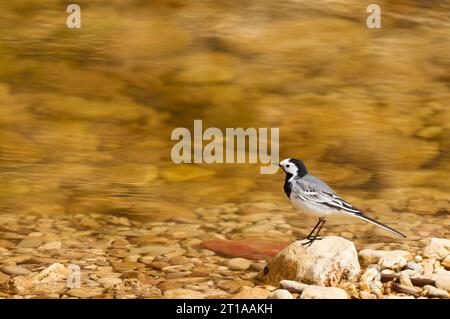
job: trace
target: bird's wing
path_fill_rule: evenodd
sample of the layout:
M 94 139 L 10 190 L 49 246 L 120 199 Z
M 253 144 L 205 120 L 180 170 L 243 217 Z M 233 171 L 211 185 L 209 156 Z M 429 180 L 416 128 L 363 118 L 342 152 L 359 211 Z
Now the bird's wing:
M 400 236 L 406 238 L 406 236 L 396 230 L 373 219 L 364 214 L 362 211 L 350 204 L 337 195 L 331 188 L 319 179 L 312 176 L 307 177 L 309 178 L 300 178 L 294 179 L 293 184 L 292 182 L 291 196 L 296 196 L 305 201 L 319 205 L 323 205 L 341 212 L 350 214 L 371 223 Z
M 347 202 L 341 198 L 327 185 L 319 179 L 312 176 L 307 177 L 309 178 L 303 178 L 295 179 L 292 188 L 292 192 L 301 199 L 305 201 L 311 202 L 320 205 L 324 205 L 330 208 L 340 211 L 359 215 L 364 213 L 358 209 Z

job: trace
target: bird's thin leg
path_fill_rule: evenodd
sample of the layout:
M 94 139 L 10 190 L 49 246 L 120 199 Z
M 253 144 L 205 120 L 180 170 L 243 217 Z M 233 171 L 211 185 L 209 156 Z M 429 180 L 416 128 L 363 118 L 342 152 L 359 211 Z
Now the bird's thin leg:
M 321 218 L 322 222 L 319 227 L 316 233 L 313 237 L 315 240 L 319 239 L 323 239 L 319 237 L 319 234 L 323 226 L 326 222 L 327 221 L 323 218 Z
M 320 240 L 323 238 L 318 237 L 319 233 L 326 221 L 325 218 L 319 218 L 319 221 L 309 235 L 306 237 L 307 241 L 302 244 L 304 245 L 311 246 L 314 241 L 316 240 Z M 315 235 L 313 235 L 314 232 L 317 227 L 319 227 Z
M 322 222 L 322 218 L 319 218 L 319 220 L 312 230 L 306 237 L 307 239 L 311 238 L 313 234 L 317 228 Z

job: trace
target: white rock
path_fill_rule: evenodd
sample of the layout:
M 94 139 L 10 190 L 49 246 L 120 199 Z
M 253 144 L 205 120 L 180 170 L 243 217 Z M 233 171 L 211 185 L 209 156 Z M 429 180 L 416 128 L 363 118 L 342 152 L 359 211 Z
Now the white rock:
M 288 290 L 284 289 L 278 289 L 270 293 L 270 294 L 267 299 L 293 299 L 293 297 L 291 293 Z
M 450 253 L 450 240 L 442 238 L 431 238 L 430 240 L 424 249 L 423 255 L 426 257 L 430 258 L 439 259 L 443 259 L 449 255 Z
M 33 274 L 26 277 L 21 276 L 14 278 L 14 285 L 18 291 L 26 290 L 30 290 L 36 293 L 41 292 L 46 293 L 51 292 L 55 292 L 66 288 L 67 283 L 66 280 L 68 274 L 68 270 L 61 263 L 56 263 L 51 265 L 42 271 L 38 274 Z
M 447 291 L 450 291 L 450 272 L 440 272 L 437 277 L 436 280 L 436 287 Z
M 355 246 L 352 242 L 340 237 L 329 236 L 314 242 L 311 246 L 303 245 L 306 241 L 295 241 L 278 253 L 258 275 L 259 279 L 268 282 L 276 287 L 282 279 L 293 280 L 308 284 L 314 284 L 322 286 L 336 286 L 342 281 L 356 281 L 360 271 L 360 267 Z
M 340 288 L 334 287 L 323 287 L 314 285 L 310 285 L 304 289 L 300 297 L 300 299 L 349 299 L 349 297 L 346 291 Z
M 411 257 L 409 252 L 401 250 L 386 251 L 382 250 L 365 249 L 360 251 L 359 254 L 361 260 L 364 265 L 376 263 L 382 268 L 395 269 L 400 269 L 406 265 L 408 260 L 407 259 Z
M 372 267 L 373 268 L 368 268 L 363 274 L 360 279 L 361 282 L 365 282 L 367 283 L 374 280 L 380 280 L 380 274 L 376 268 Z
M 309 286 L 308 285 L 296 281 L 288 280 L 281 280 L 280 282 L 280 286 L 285 289 L 286 289 L 291 292 L 296 292 L 301 293 L 305 287 Z
M 407 267 L 411 270 L 415 271 L 417 273 L 421 273 L 423 269 L 422 266 L 420 266 L 417 262 L 413 261 L 409 261 L 407 264 Z
M 430 285 L 425 285 L 424 288 L 425 289 L 427 290 L 427 296 L 434 297 L 445 298 L 449 298 L 449 293 L 446 291 L 442 289 L 440 289 Z
M 414 296 L 406 295 L 408 296 L 393 295 L 389 295 L 387 296 L 382 296 L 382 299 L 415 299 L 415 297 Z

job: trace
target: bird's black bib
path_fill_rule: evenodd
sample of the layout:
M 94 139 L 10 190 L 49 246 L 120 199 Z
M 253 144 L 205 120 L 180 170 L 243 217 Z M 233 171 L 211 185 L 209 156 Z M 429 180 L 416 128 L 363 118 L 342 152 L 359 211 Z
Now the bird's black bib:
M 292 187 L 292 183 L 288 180 L 294 175 L 286 173 L 286 176 L 284 186 L 284 191 L 286 194 L 289 199 L 290 197 Z

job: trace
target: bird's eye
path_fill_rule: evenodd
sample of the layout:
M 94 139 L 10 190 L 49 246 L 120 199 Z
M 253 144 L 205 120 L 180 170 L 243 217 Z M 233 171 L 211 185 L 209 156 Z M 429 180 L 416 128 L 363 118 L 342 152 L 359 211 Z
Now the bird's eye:
M 285 166 L 288 168 L 291 166 L 288 164 Z

